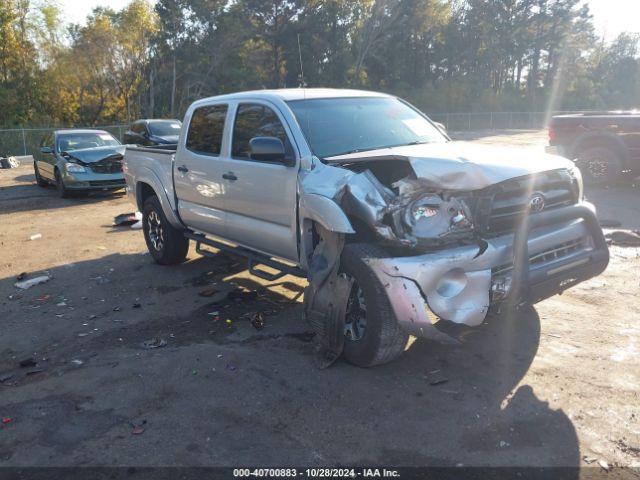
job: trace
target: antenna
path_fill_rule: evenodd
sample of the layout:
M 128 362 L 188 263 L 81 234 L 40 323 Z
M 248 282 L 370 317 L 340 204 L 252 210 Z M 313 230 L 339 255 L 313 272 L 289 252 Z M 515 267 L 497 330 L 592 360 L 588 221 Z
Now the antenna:
M 297 35 L 297 39 L 299 54 L 299 59 L 301 75 L 301 82 L 300 86 L 305 89 L 306 85 L 304 79 L 304 75 L 301 50 L 300 38 L 300 34 L 298 32 Z

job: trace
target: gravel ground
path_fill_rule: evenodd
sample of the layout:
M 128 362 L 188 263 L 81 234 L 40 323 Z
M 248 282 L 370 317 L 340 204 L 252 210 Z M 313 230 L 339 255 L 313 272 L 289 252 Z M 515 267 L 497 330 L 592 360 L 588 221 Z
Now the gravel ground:
M 248 275 L 241 259 L 223 255 L 205 259 L 191 250 L 187 264 L 164 268 L 151 262 L 140 231 L 111 227 L 113 216 L 133 209 L 124 195 L 102 194 L 82 199 L 57 199 L 54 189 L 36 187 L 30 163 L 14 170 L 0 170 L 0 321 L 0 466 L 136 465 L 147 466 L 259 465 L 263 466 L 356 464 L 361 465 L 585 466 L 604 460 L 611 466 L 640 466 L 640 291 L 640 248 L 611 247 L 611 264 L 604 274 L 524 311 L 488 319 L 482 326 L 462 332 L 463 345 L 455 348 L 419 340 L 397 362 L 372 369 L 359 369 L 340 361 L 327 370 L 318 370 L 311 336 L 301 317 L 303 280 L 287 277 L 271 284 Z M 604 220 L 616 220 L 622 230 L 640 229 L 640 190 L 631 184 L 588 192 Z M 476 132 L 462 136 L 465 140 L 543 149 L 545 132 Z M 13 285 L 21 271 L 32 277 L 47 271 L 52 280 L 20 293 Z M 216 303 L 226 290 L 237 288 L 258 291 L 258 298 Z M 258 330 L 249 322 L 253 312 L 264 312 L 265 328 Z M 142 343 L 155 338 L 165 340 L 166 346 L 147 350 Z M 198 294 L 210 285 L 222 292 L 207 298 Z M 21 367 L 18 362 L 32 358 L 37 365 Z

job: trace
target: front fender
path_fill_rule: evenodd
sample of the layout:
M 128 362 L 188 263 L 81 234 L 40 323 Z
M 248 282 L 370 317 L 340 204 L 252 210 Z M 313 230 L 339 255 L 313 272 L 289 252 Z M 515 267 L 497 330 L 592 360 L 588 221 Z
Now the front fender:
M 307 219 L 313 220 L 329 231 L 337 233 L 352 234 L 355 232 L 348 218 L 339 205 L 329 198 L 316 194 L 302 194 L 299 204 L 300 217 L 302 220 Z

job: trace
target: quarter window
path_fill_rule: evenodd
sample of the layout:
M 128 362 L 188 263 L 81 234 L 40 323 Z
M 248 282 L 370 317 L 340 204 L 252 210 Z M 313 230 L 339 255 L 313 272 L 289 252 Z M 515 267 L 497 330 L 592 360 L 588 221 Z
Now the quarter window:
M 195 110 L 192 116 L 187 137 L 186 144 L 188 149 L 197 153 L 216 156 L 220 154 L 225 120 L 227 112 L 227 105 L 216 105 L 201 107 Z
M 252 138 L 257 137 L 275 137 L 280 139 L 284 145 L 287 159 L 293 158 L 293 150 L 283 126 L 278 117 L 272 109 L 263 105 L 257 104 L 241 104 L 238 108 L 234 126 L 232 148 L 232 157 L 240 159 L 250 159 L 250 148 L 249 143 Z

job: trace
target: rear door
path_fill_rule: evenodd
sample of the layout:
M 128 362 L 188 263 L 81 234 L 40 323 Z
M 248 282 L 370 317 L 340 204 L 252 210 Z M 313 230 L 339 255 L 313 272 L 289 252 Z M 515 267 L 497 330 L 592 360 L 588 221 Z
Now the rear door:
M 226 237 L 234 242 L 270 255 L 298 262 L 296 224 L 297 167 L 298 163 L 290 129 L 285 120 L 275 106 L 263 101 L 252 101 L 236 103 L 233 114 L 231 145 L 220 162 L 223 180 L 222 188 L 225 193 L 225 208 L 227 216 Z M 260 136 L 277 137 L 282 141 L 289 158 L 295 160 L 295 166 L 286 166 L 282 163 L 259 161 L 250 158 L 249 139 Z
M 192 229 L 218 236 L 225 237 L 225 224 L 224 199 L 226 186 L 222 179 L 223 167 L 221 163 L 221 152 L 224 145 L 226 119 L 229 108 L 226 103 L 197 106 L 192 112 L 190 118 L 187 118 L 188 126 L 187 134 L 180 141 L 174 167 L 174 182 L 176 195 L 178 199 L 178 211 L 183 221 Z

